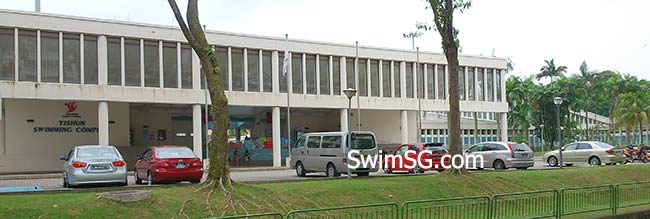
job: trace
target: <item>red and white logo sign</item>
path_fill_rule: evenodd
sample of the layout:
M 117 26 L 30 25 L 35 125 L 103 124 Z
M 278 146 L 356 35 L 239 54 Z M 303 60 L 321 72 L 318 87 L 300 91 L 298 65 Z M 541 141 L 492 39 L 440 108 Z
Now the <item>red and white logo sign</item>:
M 67 108 L 67 113 L 72 113 L 76 111 L 77 109 L 77 107 L 76 102 L 72 101 L 74 102 L 66 102 L 65 105 Z

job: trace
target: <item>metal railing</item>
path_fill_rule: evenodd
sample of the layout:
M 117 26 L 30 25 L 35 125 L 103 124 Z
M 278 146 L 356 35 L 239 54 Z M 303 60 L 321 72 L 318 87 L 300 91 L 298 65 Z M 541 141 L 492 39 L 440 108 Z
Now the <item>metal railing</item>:
M 620 209 L 644 205 L 650 205 L 650 182 L 633 182 L 613 185 L 608 185 L 568 188 L 556 190 L 546 190 L 500 194 L 492 196 L 478 196 L 420 200 L 404 202 L 401 206 L 394 202 L 375 204 L 293 210 L 284 215 L 280 213 L 268 213 L 219 217 L 225 219 L 238 219 L 242 218 L 263 219 L 336 219 L 342 218 L 387 219 L 452 219 L 458 218 L 481 219 L 540 218 L 560 218 L 564 216 L 601 211 L 609 211 L 614 215 Z

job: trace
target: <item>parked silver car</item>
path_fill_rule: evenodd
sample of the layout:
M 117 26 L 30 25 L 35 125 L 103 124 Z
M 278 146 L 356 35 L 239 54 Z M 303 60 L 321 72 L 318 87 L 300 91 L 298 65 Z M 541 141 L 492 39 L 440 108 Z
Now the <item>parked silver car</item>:
M 606 143 L 595 141 L 582 141 L 578 142 L 575 142 L 568 144 L 563 147 L 563 161 L 566 166 L 570 166 L 576 163 L 582 163 L 586 162 L 590 165 L 594 166 L 598 166 L 602 164 L 608 164 L 623 163 L 625 160 L 625 156 L 622 149 L 614 147 Z M 547 161 L 548 165 L 554 167 L 559 165 L 559 150 L 555 150 L 547 153 L 543 156 L 544 161 Z
M 501 142 L 483 142 L 472 146 L 465 150 L 464 155 L 473 155 L 477 156 L 479 155 L 483 157 L 483 164 L 484 168 L 492 167 L 496 169 L 507 169 L 509 168 L 526 169 L 534 166 L 533 152 L 530 147 L 523 143 Z M 476 166 L 478 167 L 481 165 L 477 163 Z M 469 164 L 471 168 L 473 164 Z
M 76 146 L 69 152 L 67 156 L 61 156 L 60 160 L 66 161 L 63 165 L 63 187 L 72 187 L 85 184 L 115 183 L 121 185 L 127 185 L 127 170 L 126 163 L 117 149 L 113 146 L 87 145 L 85 146 Z

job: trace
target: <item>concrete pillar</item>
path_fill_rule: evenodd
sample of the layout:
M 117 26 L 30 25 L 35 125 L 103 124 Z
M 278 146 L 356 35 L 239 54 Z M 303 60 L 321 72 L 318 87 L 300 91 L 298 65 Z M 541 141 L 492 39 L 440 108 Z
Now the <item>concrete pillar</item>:
M 98 108 L 98 144 L 101 145 L 109 145 L 109 122 L 108 107 L 108 103 L 104 101 L 100 102 L 99 101 Z
M 401 143 L 408 143 L 408 133 L 409 135 L 408 128 L 408 115 L 406 110 L 401 110 Z
M 98 36 L 97 46 L 98 68 L 98 84 L 101 85 L 106 85 L 108 81 L 108 53 L 107 40 L 106 36 L 102 35 Z
M 497 127 L 500 129 L 501 141 L 508 141 L 508 130 L 507 117 L 507 113 L 501 112 L 502 113 L 498 113 L 498 115 L 500 122 L 500 127 Z
M 192 117 L 193 137 L 192 135 L 193 141 L 193 150 L 196 155 L 200 158 L 202 159 L 203 157 L 202 142 L 202 116 L 201 105 L 195 103 L 192 107 Z
M 279 56 L 278 51 L 273 51 L 271 55 L 271 63 L 272 83 L 272 92 L 275 93 L 279 93 L 280 89 L 279 80 L 279 75 L 281 74 L 279 70 L 279 66 L 280 66 L 279 62 L 284 60 L 279 60 Z
M 272 108 L 272 129 L 273 151 L 273 166 L 276 167 L 280 167 L 281 165 L 281 136 L 280 115 L 280 107 L 276 107 L 278 106 Z
M 348 109 L 341 109 L 340 112 L 340 123 L 341 131 L 344 132 L 348 132 L 349 129 L 348 124 L 348 118 L 349 114 L 348 113 Z
M 197 90 L 201 89 L 202 78 L 201 71 L 201 66 L 200 59 L 194 50 L 193 49 L 191 53 L 192 55 L 191 59 L 192 65 L 192 89 Z M 144 76 L 142 76 L 142 80 L 144 80 Z M 140 62 L 143 63 L 145 62 Z

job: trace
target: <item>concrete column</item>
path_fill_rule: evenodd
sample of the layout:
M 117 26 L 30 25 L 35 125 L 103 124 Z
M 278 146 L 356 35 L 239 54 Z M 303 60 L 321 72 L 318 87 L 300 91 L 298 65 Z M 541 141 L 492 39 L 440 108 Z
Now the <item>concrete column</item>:
M 408 143 L 408 133 L 409 135 L 408 128 L 408 115 L 406 110 L 402 110 L 400 111 L 401 115 L 401 143 Z
M 201 87 L 202 80 L 200 79 L 202 78 L 201 73 L 201 68 L 200 59 L 193 49 L 191 53 L 192 54 L 191 58 L 192 64 L 192 88 L 195 90 L 199 90 Z M 142 74 L 143 85 L 144 87 L 144 74 Z
M 192 117 L 193 137 L 192 135 L 193 141 L 193 150 L 196 155 L 200 158 L 202 159 L 203 157 L 202 142 L 202 128 L 203 130 L 202 124 L 201 105 L 195 103 L 192 107 Z
M 400 90 L 401 98 L 406 98 L 407 89 L 406 86 L 406 62 L 402 61 L 401 63 L 400 61 Z
M 273 51 L 271 55 L 271 63 L 272 83 L 272 92 L 275 93 L 279 93 L 280 89 L 279 80 L 279 73 L 280 75 L 279 68 L 279 60 L 280 62 L 279 57 L 278 51 Z
M 109 145 L 109 122 L 108 107 L 108 103 L 104 101 L 100 102 L 99 101 L 98 108 L 98 144 L 101 145 Z
M 98 55 L 97 53 L 98 61 L 98 84 L 101 85 L 106 85 L 108 81 L 108 55 L 107 40 L 106 36 L 102 35 L 99 35 L 97 41 L 97 49 Z
M 499 118 L 496 118 L 500 120 L 500 127 L 497 127 L 500 129 L 501 141 L 507 141 L 508 131 L 507 117 L 507 113 L 501 112 L 502 113 L 497 113 Z
M 340 112 L 340 124 L 341 130 L 339 130 L 343 132 L 347 132 L 349 131 L 348 124 L 348 118 L 349 114 L 348 113 L 348 109 L 341 109 Z
M 273 151 L 273 166 L 276 167 L 280 167 L 281 165 L 281 137 L 280 116 L 280 107 L 276 107 L 278 106 L 272 108 L 272 129 Z

